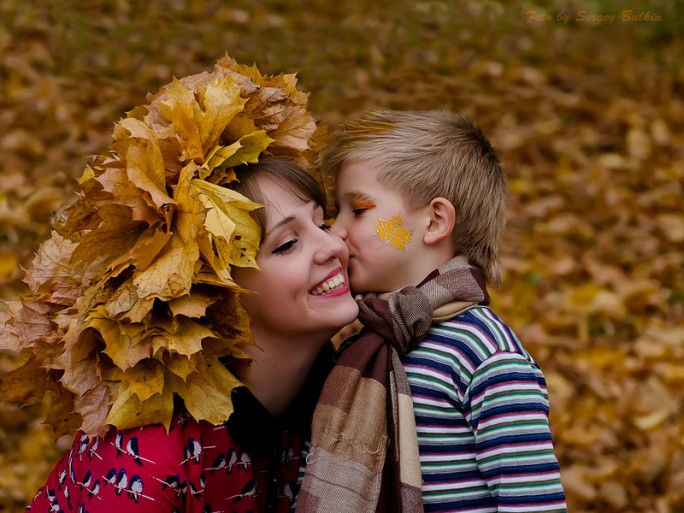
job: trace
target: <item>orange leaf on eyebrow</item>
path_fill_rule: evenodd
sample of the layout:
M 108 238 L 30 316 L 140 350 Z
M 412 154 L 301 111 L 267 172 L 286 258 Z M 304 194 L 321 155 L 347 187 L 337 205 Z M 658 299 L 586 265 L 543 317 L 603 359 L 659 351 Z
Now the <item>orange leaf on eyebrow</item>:
M 403 228 L 403 221 L 400 215 L 395 215 L 388 220 L 386 220 L 379 218 L 376 224 L 377 236 L 381 241 L 398 249 L 403 250 L 405 246 L 410 240 L 412 234 L 412 230 L 407 230 Z
M 362 208 L 371 209 L 376 207 L 375 203 L 357 200 L 352 203 L 352 208 L 356 209 L 357 208 Z

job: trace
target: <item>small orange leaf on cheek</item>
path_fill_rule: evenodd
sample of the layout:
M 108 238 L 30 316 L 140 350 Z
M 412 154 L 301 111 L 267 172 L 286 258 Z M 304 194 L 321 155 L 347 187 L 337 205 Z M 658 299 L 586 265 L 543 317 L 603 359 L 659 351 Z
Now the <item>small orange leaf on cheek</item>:
M 394 215 L 388 220 L 386 220 L 379 218 L 376 224 L 377 237 L 382 241 L 398 249 L 403 250 L 411 238 L 412 230 L 407 230 L 403 228 L 403 219 L 398 215 Z

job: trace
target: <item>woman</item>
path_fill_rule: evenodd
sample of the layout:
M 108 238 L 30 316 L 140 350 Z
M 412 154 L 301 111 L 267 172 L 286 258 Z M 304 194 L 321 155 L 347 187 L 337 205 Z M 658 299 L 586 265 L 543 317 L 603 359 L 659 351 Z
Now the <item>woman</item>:
M 168 434 L 162 424 L 112 432 L 103 438 L 78 435 L 70 452 L 59 463 L 30 505 L 31 511 L 118 512 L 130 510 L 169 512 L 227 511 L 232 512 L 289 511 L 298 489 L 297 478 L 303 442 L 306 438 L 313 409 L 322 382 L 325 360 L 320 351 L 339 328 L 354 320 L 358 312 L 347 285 L 348 254 L 342 240 L 329 233 L 324 223 L 324 195 L 313 177 L 286 160 L 265 159 L 259 164 L 236 168 L 239 184 L 233 188 L 266 205 L 258 219 L 264 233 L 256 259 L 260 268 L 236 269 L 234 279 L 247 291 L 241 301 L 250 318 L 256 346 L 244 348 L 253 361 L 232 371 L 246 386 L 233 390 L 234 412 L 223 426 L 193 421 L 183 414 L 175 416 Z
M 80 427 L 70 451 L 58 463 L 27 509 L 38 512 L 118 512 L 133 510 L 152 512 L 284 512 L 292 510 L 312 413 L 329 362 L 326 351 L 330 337 L 359 313 L 347 284 L 348 253 L 342 241 L 328 232 L 324 219 L 325 196 L 317 181 L 296 163 L 311 160 L 310 140 L 315 128 L 290 77 L 261 77 L 254 68 L 244 69 L 228 58 L 218 62 L 214 72 L 184 78 L 162 89 L 143 109 L 135 109 L 115 127 L 112 152 L 89 166 L 80 181 L 83 194 L 56 222 L 53 237 L 43 245 L 26 277 L 34 300 L 11 306 L 3 343 L 32 356 L 14 376 L 28 378 L 45 369 L 48 387 L 55 395 L 48 420 L 64 433 L 73 425 Z

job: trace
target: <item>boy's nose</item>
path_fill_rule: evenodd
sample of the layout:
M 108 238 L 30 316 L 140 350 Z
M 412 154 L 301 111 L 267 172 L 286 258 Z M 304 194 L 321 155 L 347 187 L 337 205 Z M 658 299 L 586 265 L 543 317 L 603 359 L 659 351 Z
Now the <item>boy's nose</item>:
M 331 227 L 332 232 L 343 240 L 346 240 L 347 236 L 347 231 L 342 221 L 338 217 L 333 223 Z

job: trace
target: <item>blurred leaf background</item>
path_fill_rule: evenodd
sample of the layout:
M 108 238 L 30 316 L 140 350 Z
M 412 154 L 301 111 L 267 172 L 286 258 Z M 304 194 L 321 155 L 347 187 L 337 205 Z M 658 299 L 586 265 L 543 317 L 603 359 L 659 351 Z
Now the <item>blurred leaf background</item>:
M 112 123 L 172 78 L 207 70 L 226 52 L 242 64 L 256 63 L 263 73 L 298 72 L 301 88 L 311 93 L 309 105 L 321 122 L 334 127 L 343 117 L 372 108 L 451 109 L 467 114 L 492 138 L 507 170 L 511 192 L 508 229 L 504 242 L 505 285 L 494 293 L 493 305 L 514 328 L 545 371 L 551 395 L 551 422 L 570 508 L 574 512 L 684 512 L 684 254 L 684 66 L 684 4 L 675 0 L 627 1 L 353 0 L 0 0 L 0 299 L 17 299 L 25 293 L 21 270 L 48 234 L 50 214 L 74 195 L 74 177 L 81 175 L 87 156 L 101 151 L 110 141 Z M 22 511 L 70 440 L 54 440 L 50 429 L 42 425 L 40 408 L 0 407 L 0 510 Z M 0 353 L 0 372 L 11 370 L 18 362 Z

